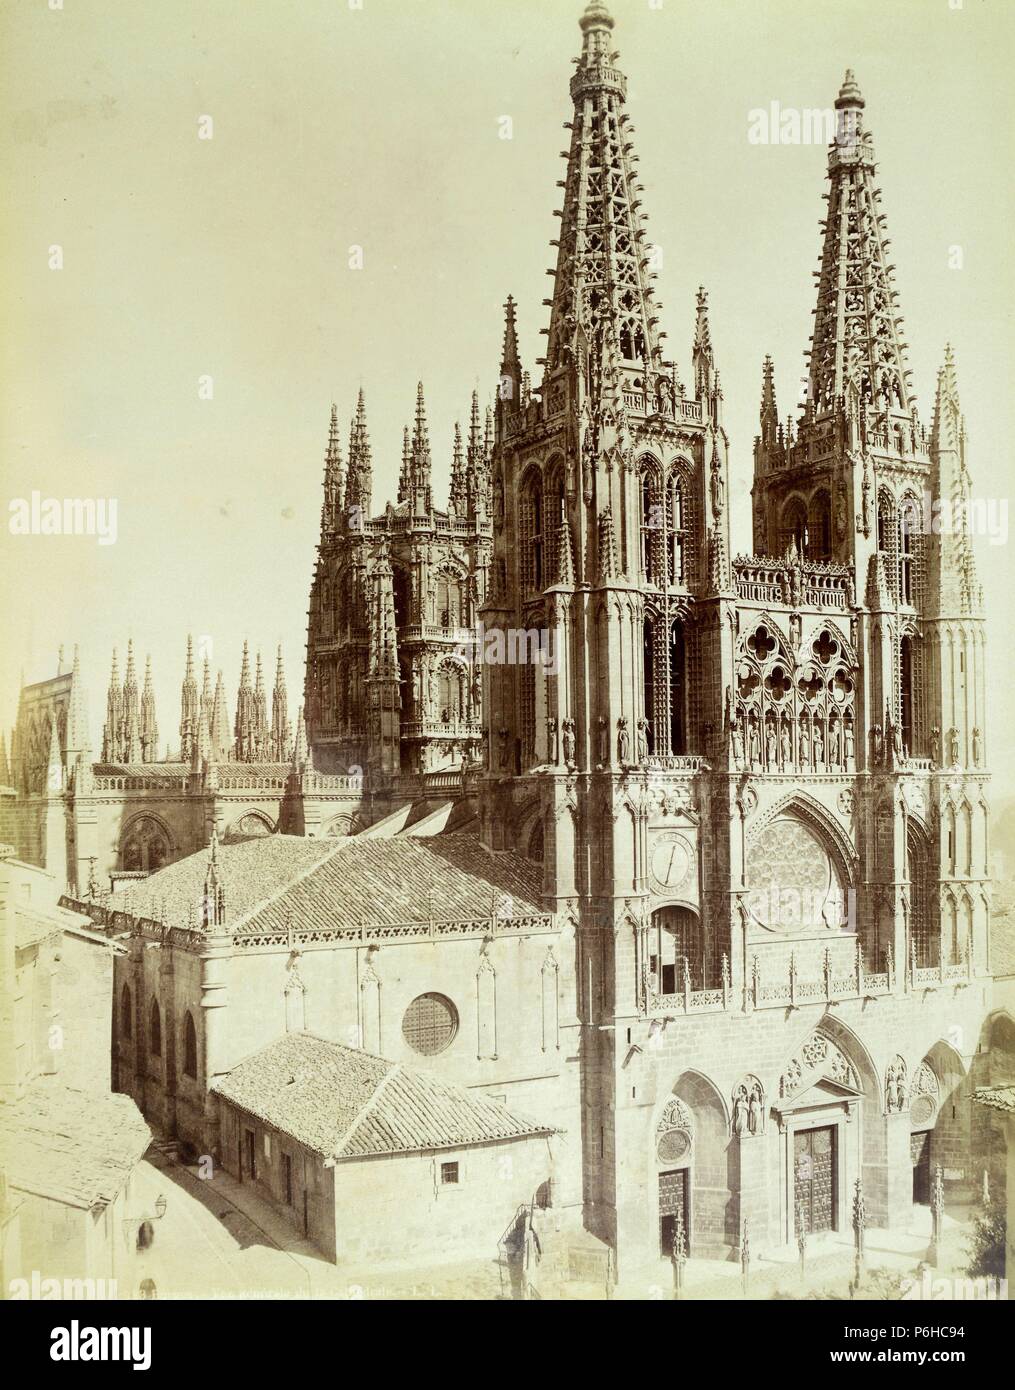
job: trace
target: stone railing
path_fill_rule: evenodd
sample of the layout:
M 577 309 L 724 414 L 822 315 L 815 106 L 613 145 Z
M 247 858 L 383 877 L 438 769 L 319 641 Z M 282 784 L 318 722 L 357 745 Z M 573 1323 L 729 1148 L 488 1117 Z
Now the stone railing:
M 733 564 L 737 596 L 749 602 L 848 610 L 854 603 L 852 578 L 848 567 L 823 561 L 803 561 L 795 563 L 773 557 L 757 557 L 737 556 Z
M 649 771 L 678 771 L 692 773 L 708 768 L 708 762 L 704 755 L 660 755 L 650 754 L 647 759 L 646 765 Z
M 402 738 L 435 737 L 466 739 L 479 739 L 482 732 L 481 722 L 466 720 L 416 720 L 404 722 L 399 726 Z

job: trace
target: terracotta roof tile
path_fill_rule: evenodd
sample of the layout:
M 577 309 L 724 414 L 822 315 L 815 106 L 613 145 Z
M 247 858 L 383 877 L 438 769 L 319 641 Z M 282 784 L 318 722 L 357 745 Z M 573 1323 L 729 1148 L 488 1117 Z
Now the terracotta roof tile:
M 134 1102 L 128 1096 L 72 1089 L 47 1078 L 36 1083 L 18 1101 L 0 1106 L 0 1164 L 12 1187 L 87 1209 L 108 1203 L 120 1192 L 149 1145 L 152 1134 Z
M 1009 1113 L 1015 1113 L 1015 1085 L 987 1087 L 979 1087 L 974 1092 L 974 1099 L 979 1103 L 990 1108 Z
M 426 1072 L 404 1067 L 368 1053 L 305 1033 L 288 1033 L 239 1064 L 212 1088 L 229 1102 L 327 1158 L 346 1159 L 382 1154 L 448 1149 L 552 1132 L 552 1128 L 517 1115 L 499 1101 Z
M 494 906 L 501 918 L 541 916 L 542 867 L 518 855 L 489 853 L 475 836 L 465 834 L 428 837 L 399 836 L 389 839 L 319 839 L 274 835 L 218 846 L 219 875 L 225 890 L 225 925 L 239 934 L 285 933 L 291 920 L 295 929 L 398 925 L 428 921 L 476 921 L 489 916 Z M 199 916 L 210 852 L 207 848 L 150 876 L 123 898 L 123 906 L 137 916 L 153 916 L 181 927 Z

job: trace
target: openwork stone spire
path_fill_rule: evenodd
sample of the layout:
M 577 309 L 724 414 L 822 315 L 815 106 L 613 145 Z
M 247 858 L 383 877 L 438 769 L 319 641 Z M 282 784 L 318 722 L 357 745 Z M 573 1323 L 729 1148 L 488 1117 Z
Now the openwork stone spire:
M 603 4 L 590 3 L 579 22 L 583 35 L 582 52 L 570 84 L 574 115 L 564 195 L 546 364 L 549 373 L 564 363 L 573 349 L 576 331 L 580 328 L 589 344 L 608 339 L 619 361 L 634 366 L 657 362 L 661 355 L 657 327 L 659 307 L 654 300 L 643 240 L 643 222 L 629 120 L 625 111 L 626 77 L 615 67 L 610 35 L 615 23 Z
M 838 115 L 836 142 L 829 148 L 828 175 L 830 185 L 813 336 L 810 354 L 809 405 L 817 415 L 832 409 L 849 385 L 854 385 L 859 399 L 875 409 L 910 413 L 913 402 L 900 332 L 901 318 L 896 316 L 897 292 L 892 288 L 894 267 L 890 264 L 884 217 L 880 210 L 881 193 L 875 184 L 875 154 L 872 135 L 863 128 L 864 101 L 852 71 L 848 71 L 835 104 Z

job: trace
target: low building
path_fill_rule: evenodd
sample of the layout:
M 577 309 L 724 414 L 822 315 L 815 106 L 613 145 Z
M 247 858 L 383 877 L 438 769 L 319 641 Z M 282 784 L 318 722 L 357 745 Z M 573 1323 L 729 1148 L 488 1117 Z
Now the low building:
M 1006 1223 L 1005 1246 L 1005 1278 L 1010 1290 L 1015 1279 L 1015 1085 L 980 1087 L 973 1092 L 975 1101 L 999 1119 L 1004 1129 L 1006 1157 Z
M 553 1132 L 544 1124 L 518 1116 L 498 1100 L 435 1076 L 307 1033 L 289 1033 L 252 1055 L 213 1086 L 220 1108 L 220 1160 L 229 1173 L 258 1189 L 288 1213 L 299 1230 L 335 1261 L 371 1264 L 493 1256 L 497 1240 L 513 1228 L 520 1208 L 551 1204 Z
M 48 873 L 15 859 L 0 848 L 0 1223 L 3 1239 L 0 1267 L 5 1296 L 53 1296 L 54 1280 L 66 1296 L 113 1296 L 128 1289 L 138 1223 L 128 1216 L 132 1177 L 150 1142 L 151 1132 L 131 1098 L 108 1091 L 109 1028 L 108 1000 L 89 1018 L 73 1007 L 62 1013 L 61 971 L 67 971 L 66 933 L 74 934 L 87 958 L 109 964 L 109 943 L 87 943 L 88 923 L 81 915 L 56 905 L 56 884 Z M 74 1055 L 75 1066 L 65 1082 L 65 1061 Z M 90 1074 L 98 1079 L 90 1086 L 80 1080 Z

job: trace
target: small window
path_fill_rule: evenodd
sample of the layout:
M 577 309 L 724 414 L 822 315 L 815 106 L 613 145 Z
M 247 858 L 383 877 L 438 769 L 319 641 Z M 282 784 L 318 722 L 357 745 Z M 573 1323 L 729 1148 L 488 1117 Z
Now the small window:
M 150 1052 L 152 1056 L 161 1056 L 161 1019 L 159 1007 L 157 1000 L 153 999 L 151 1005 L 149 1020 L 149 1036 Z
M 457 1185 L 459 1182 L 459 1164 L 456 1160 L 455 1162 L 443 1162 L 441 1165 L 441 1181 L 442 1185 Z
M 189 1011 L 185 1014 L 184 1023 L 184 1054 L 183 1071 L 185 1076 L 193 1079 L 197 1079 L 197 1049 L 196 1030 L 191 1013 Z

